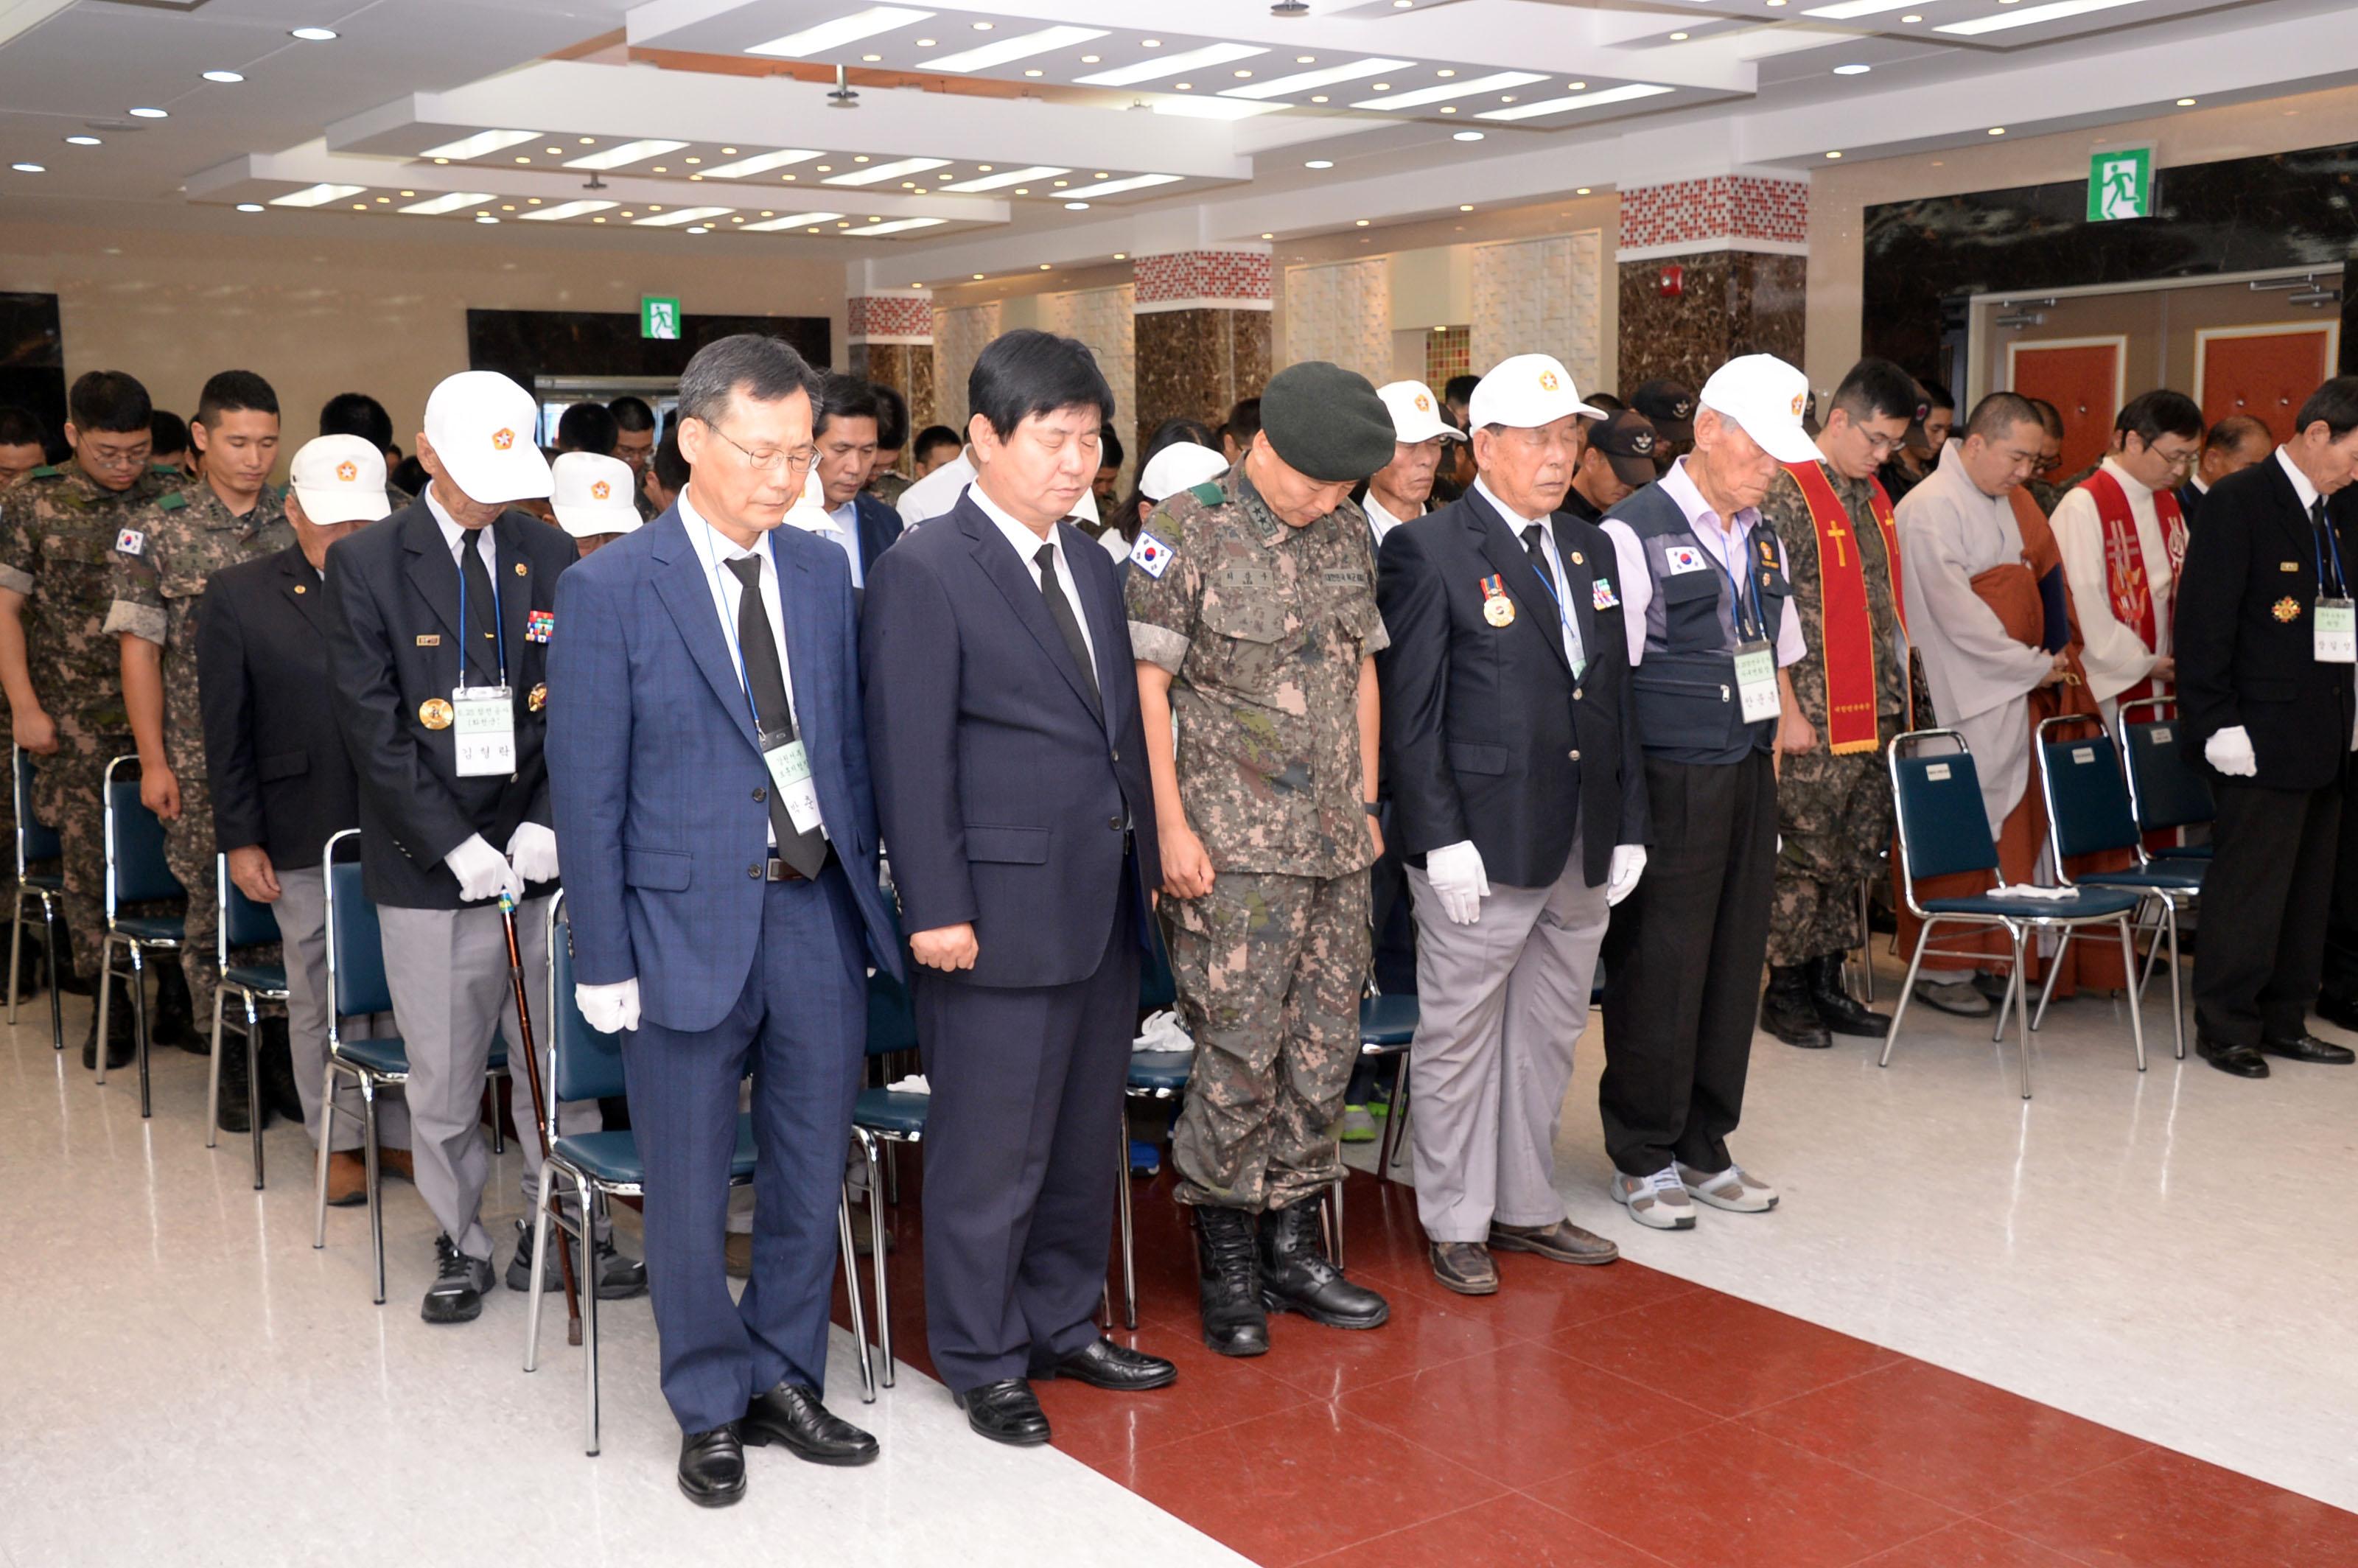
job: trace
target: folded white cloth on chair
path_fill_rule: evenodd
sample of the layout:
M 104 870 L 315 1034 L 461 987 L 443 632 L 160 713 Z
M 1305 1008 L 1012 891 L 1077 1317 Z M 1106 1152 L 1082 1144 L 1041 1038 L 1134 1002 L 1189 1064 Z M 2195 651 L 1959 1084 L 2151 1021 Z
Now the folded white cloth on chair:
M 1188 1051 L 1193 1048 L 1192 1038 L 1180 1023 L 1174 1010 L 1162 1010 L 1149 1015 L 1133 1043 L 1133 1053 Z
M 931 1092 L 929 1085 L 924 1075 L 913 1075 L 887 1086 L 888 1092 L 927 1095 Z
M 2079 890 L 2074 887 L 2048 887 L 2030 884 L 2002 884 L 1991 890 L 1990 896 L 2005 898 L 2017 898 L 2060 902 L 2076 899 Z

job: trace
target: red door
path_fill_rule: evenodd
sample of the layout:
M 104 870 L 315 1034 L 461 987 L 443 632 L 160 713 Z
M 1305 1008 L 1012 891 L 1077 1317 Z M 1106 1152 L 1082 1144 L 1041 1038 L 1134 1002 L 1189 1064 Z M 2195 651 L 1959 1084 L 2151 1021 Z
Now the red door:
M 2231 415 L 2249 415 L 2262 419 L 2278 442 L 2290 438 L 2296 411 L 2330 374 L 2331 330 L 2326 323 L 2289 325 L 2255 331 L 2199 335 L 2197 383 L 2206 427 Z
M 2009 362 L 2013 392 L 2050 402 L 2061 413 L 2065 429 L 2059 479 L 2093 466 L 2108 449 L 2118 398 L 2121 356 L 2125 346 L 2117 339 L 2050 345 L 2021 341 L 2010 346 Z

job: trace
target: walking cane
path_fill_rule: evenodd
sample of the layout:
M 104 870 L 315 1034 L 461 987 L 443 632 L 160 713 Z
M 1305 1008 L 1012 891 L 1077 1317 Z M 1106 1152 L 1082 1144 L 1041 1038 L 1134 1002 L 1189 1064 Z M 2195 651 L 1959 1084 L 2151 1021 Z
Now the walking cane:
M 544 1178 L 550 1152 L 547 1131 L 549 1114 L 531 1027 L 515 918 L 515 902 L 504 892 L 498 900 L 504 925 L 508 959 L 536 1134 L 544 1167 Z M 571 1249 L 561 1223 L 554 1227 L 568 1318 L 568 1344 L 578 1347 L 584 1341 Z M 584 1193 L 580 1231 L 587 1249 L 591 1225 L 588 1197 Z M 543 1260 L 535 1258 L 535 1268 L 546 1267 Z M 542 1194 L 541 1202 L 551 1201 L 548 1194 Z

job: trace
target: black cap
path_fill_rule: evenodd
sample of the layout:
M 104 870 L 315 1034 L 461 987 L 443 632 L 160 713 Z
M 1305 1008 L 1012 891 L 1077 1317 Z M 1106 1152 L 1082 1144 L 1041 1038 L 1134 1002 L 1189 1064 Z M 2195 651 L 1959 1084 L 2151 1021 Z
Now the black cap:
M 1589 427 L 1588 440 L 1590 447 L 1606 456 L 1620 481 L 1636 488 L 1653 482 L 1659 475 L 1654 455 L 1660 441 L 1654 426 L 1644 415 L 1626 409 Z
M 1658 435 L 1676 442 L 1693 439 L 1692 421 L 1697 400 L 1693 389 L 1667 378 L 1650 381 L 1639 386 L 1632 395 L 1631 406 L 1651 422 Z
M 1367 378 L 1330 362 L 1314 361 L 1296 363 L 1278 373 L 1265 386 L 1260 400 L 1261 432 L 1282 462 L 1322 484 L 1363 481 L 1392 461 L 1397 438 L 1391 416 Z

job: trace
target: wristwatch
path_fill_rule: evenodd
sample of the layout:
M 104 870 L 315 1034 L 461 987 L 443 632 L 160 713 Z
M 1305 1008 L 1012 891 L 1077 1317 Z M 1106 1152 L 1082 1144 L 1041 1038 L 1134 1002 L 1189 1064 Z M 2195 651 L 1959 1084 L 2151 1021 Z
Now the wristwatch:
M 1363 802 L 1363 807 L 1368 816 L 1373 817 L 1379 817 L 1381 807 L 1379 802 Z

